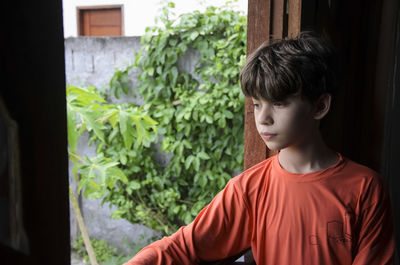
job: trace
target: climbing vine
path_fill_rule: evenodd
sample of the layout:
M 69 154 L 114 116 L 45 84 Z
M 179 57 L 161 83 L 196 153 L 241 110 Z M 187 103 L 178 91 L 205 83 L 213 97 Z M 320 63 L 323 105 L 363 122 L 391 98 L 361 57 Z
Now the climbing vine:
M 168 234 L 176 230 L 178 226 L 191 222 L 201 209 L 208 203 L 233 175 L 242 169 L 243 153 L 243 123 L 244 101 L 238 80 L 240 68 L 244 61 L 246 49 L 246 17 L 238 11 L 234 11 L 229 3 L 223 7 L 208 7 L 204 12 L 196 11 L 173 18 L 174 3 L 169 2 L 162 10 L 159 20 L 162 24 L 147 28 L 146 33 L 141 39 L 142 45 L 134 64 L 116 72 L 110 82 L 110 91 L 117 97 L 124 93 L 128 93 L 129 71 L 135 68 L 140 70 L 138 92 L 144 102 L 141 106 L 124 106 L 143 114 L 140 124 L 131 119 L 132 129 L 127 123 L 124 131 L 129 130 L 130 140 L 123 134 L 123 119 L 115 119 L 104 128 L 102 137 L 94 129 L 90 132 L 97 147 L 97 155 L 102 159 L 109 158 L 125 177 L 116 180 L 101 193 L 102 199 L 117 207 L 113 217 L 124 218 L 132 222 L 140 222 L 153 228 L 161 230 Z M 188 56 L 195 56 L 198 60 L 190 72 L 182 70 Z M 157 150 L 165 155 L 169 160 L 164 165 L 157 156 Z M 87 179 L 88 174 L 82 171 L 81 180 Z M 146 139 L 139 139 L 139 135 L 147 135 Z M 98 119 L 104 123 L 106 118 Z

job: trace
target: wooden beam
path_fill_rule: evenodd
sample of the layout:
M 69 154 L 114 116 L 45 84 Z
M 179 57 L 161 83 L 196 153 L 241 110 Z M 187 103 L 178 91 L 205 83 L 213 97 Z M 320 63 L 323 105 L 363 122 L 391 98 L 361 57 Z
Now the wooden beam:
M 271 0 L 248 0 L 248 23 L 247 46 L 247 55 L 251 54 L 258 46 L 269 39 L 270 31 L 270 14 Z M 267 157 L 267 147 L 258 134 L 255 126 L 252 101 L 250 98 L 246 98 L 245 103 L 245 129 L 244 152 L 244 168 L 247 169 L 261 161 Z
M 289 37 L 293 37 L 297 36 L 300 32 L 301 28 L 301 20 L 302 0 L 289 0 L 288 4 L 289 6 L 288 30 L 288 35 Z
M 285 12 L 284 7 L 284 0 L 274 0 L 272 1 L 271 24 L 271 28 L 272 30 L 271 34 L 273 39 L 280 39 L 283 37 L 284 17 Z
M 271 0 L 248 0 L 248 22 L 247 45 L 247 54 L 251 53 L 260 45 L 264 42 L 269 39 L 270 31 L 270 24 Z

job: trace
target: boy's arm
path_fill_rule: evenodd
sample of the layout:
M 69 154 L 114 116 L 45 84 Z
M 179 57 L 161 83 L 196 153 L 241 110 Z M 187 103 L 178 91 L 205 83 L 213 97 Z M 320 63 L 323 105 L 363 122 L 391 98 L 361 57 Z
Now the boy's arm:
M 389 196 L 385 191 L 381 182 L 374 178 L 373 183 L 369 187 L 366 196 L 367 198 L 364 203 L 366 206 L 362 211 L 360 218 L 361 218 L 361 224 L 356 250 L 355 257 L 353 261 L 353 265 L 366 265 L 370 264 L 379 265 L 394 264 L 394 246 L 393 223 L 390 200 Z
M 218 260 L 235 255 L 250 246 L 251 234 L 251 219 L 248 204 L 244 198 L 240 186 L 233 184 L 231 180 L 227 185 L 224 190 L 217 195 L 210 204 L 203 209 L 192 223 L 185 227 L 181 228 L 171 236 L 155 242 L 142 250 L 132 259 L 124 265 L 177 264 L 197 264 L 201 261 L 209 261 Z

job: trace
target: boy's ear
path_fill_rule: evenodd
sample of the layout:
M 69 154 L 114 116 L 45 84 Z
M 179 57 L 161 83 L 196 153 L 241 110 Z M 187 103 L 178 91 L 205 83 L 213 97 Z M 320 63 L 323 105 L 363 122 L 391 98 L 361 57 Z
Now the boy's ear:
M 314 119 L 319 120 L 326 116 L 330 109 L 331 103 L 331 95 L 328 93 L 324 93 L 326 94 L 323 94 L 315 101 L 314 106 Z

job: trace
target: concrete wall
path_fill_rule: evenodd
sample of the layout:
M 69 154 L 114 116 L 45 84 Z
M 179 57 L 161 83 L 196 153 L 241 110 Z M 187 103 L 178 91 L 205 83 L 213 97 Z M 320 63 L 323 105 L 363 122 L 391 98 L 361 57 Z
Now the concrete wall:
M 94 86 L 98 88 L 108 89 L 108 84 L 116 68 L 124 68 L 135 60 L 134 53 L 140 49 L 140 37 L 79 37 L 65 39 L 66 83 L 78 86 Z M 100 200 L 86 200 L 81 197 L 80 202 L 82 213 L 90 236 L 95 238 L 108 240 L 106 241 L 128 254 L 130 254 L 132 246 L 136 243 L 142 243 L 152 237 L 158 235 L 146 227 L 137 224 L 133 225 L 125 220 L 112 220 L 110 216 L 112 212 L 108 204 L 100 205 Z M 178 65 L 179 70 L 193 73 L 195 64 L 199 57 L 195 50 L 188 49 L 185 55 L 180 58 Z M 95 151 L 94 147 L 88 147 L 88 134 L 83 134 L 79 139 L 77 152 L 81 155 L 85 155 L 90 157 L 95 156 Z M 110 101 L 114 103 L 133 102 L 137 104 L 141 104 L 141 99 L 128 95 L 117 99 L 111 96 Z M 72 208 L 71 209 L 71 242 L 75 240 L 78 234 L 78 228 Z M 133 92 L 138 84 L 136 80 L 139 73 L 137 69 L 132 69 L 129 74 L 131 78 Z M 70 183 L 73 189 L 76 189 L 76 184 L 71 172 L 72 166 L 70 163 Z M 160 155 L 159 159 L 164 163 L 168 163 L 168 157 L 164 157 Z
M 101 88 L 105 88 L 114 73 L 116 68 L 124 68 L 128 65 L 132 64 L 134 60 L 134 52 L 140 50 L 140 37 L 80 37 L 74 38 L 72 37 L 65 39 L 65 52 L 66 78 L 67 84 L 72 84 L 78 86 L 85 86 L 92 85 Z
M 107 89 L 109 80 L 110 80 L 116 68 L 123 68 L 132 63 L 134 59 L 134 52 L 140 50 L 140 37 L 80 37 L 78 38 L 66 38 L 65 45 L 66 83 L 78 86 L 94 86 L 98 88 Z M 145 244 L 148 239 L 156 235 L 152 230 L 144 226 L 137 224 L 132 224 L 125 220 L 114 220 L 110 218 L 112 211 L 107 203 L 101 206 L 101 200 L 87 200 L 80 196 L 79 200 L 83 217 L 90 237 L 101 239 L 105 239 L 110 244 L 117 247 L 126 254 L 131 254 L 134 244 Z M 81 155 L 92 157 L 96 155 L 94 146 L 88 147 L 88 134 L 83 134 L 79 139 L 77 152 Z M 71 243 L 76 239 L 79 232 L 74 212 L 70 206 L 71 239 Z M 129 101 L 134 102 L 131 96 L 125 96 L 118 100 L 112 98 L 112 102 L 125 102 Z M 71 172 L 72 164 L 69 164 L 70 172 L 69 177 L 71 186 L 76 190 L 76 184 Z M 135 81 L 138 71 L 132 70 L 130 74 L 133 81 L 133 86 L 137 85 Z M 140 103 L 139 99 L 134 103 Z

